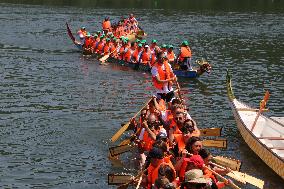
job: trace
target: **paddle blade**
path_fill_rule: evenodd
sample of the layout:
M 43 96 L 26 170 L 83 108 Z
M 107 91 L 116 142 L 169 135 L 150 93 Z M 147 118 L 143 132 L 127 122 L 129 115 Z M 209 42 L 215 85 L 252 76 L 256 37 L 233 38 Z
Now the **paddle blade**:
M 207 139 L 202 141 L 203 146 L 207 147 L 222 148 L 227 148 L 227 140 L 225 139 L 217 139 L 213 140 L 211 139 Z
M 263 189 L 264 185 L 264 181 L 260 179 L 254 177 L 246 174 L 245 172 L 244 175 L 246 182 L 251 184 L 261 189 Z
M 221 132 L 222 128 L 207 128 L 203 129 L 200 129 L 200 136 L 221 136 Z
M 238 160 L 233 159 L 226 157 L 220 156 L 216 156 L 212 158 L 214 159 L 213 160 L 218 164 L 224 167 L 228 167 L 232 170 L 237 171 L 239 171 L 241 166 L 241 162 Z
M 110 55 L 108 54 L 104 56 L 99 59 L 99 61 L 103 62 L 103 63 L 108 59 Z
M 239 173 L 241 173 L 236 171 L 232 171 L 227 174 L 226 175 L 241 183 L 246 184 L 246 181 L 243 174 L 240 175 Z
M 129 151 L 133 149 L 135 146 L 136 145 L 132 145 L 126 144 L 128 145 L 121 145 L 109 148 L 110 155 L 113 156 L 113 157 Z
M 130 182 L 133 177 L 132 175 L 115 174 L 114 174 L 108 174 L 108 185 L 118 185 L 125 184 L 129 182 Z
M 115 133 L 111 139 L 112 143 L 113 142 L 117 141 L 120 136 L 126 131 L 129 126 L 130 123 L 129 122 L 126 124 L 117 131 L 117 133 Z

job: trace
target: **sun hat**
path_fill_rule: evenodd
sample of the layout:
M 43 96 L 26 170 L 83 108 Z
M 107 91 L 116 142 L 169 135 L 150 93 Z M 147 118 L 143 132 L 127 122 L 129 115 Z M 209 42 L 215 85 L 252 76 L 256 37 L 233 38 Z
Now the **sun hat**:
M 182 45 L 188 46 L 189 45 L 188 40 L 187 42 L 186 40 L 182 42 Z
M 185 174 L 185 183 L 201 183 L 205 184 L 208 183 L 208 180 L 204 178 L 202 170 L 198 169 L 194 169 L 187 171 Z
M 157 43 L 157 41 L 158 40 L 154 39 L 153 38 L 152 43 Z

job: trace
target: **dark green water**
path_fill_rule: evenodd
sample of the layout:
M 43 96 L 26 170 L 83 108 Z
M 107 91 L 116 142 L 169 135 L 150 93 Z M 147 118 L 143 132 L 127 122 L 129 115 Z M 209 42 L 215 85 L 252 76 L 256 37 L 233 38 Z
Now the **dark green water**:
M 187 98 L 191 114 L 196 120 L 199 127 L 223 127 L 223 136 L 229 140 L 228 151 L 214 150 L 212 152 L 238 158 L 243 161 L 242 171 L 260 178 L 266 181 L 266 188 L 284 188 L 284 182 L 249 149 L 239 134 L 227 100 L 225 85 L 225 74 L 227 68 L 232 72 L 235 94 L 238 98 L 257 108 L 266 88 L 271 91 L 271 97 L 268 104 L 270 109 L 269 116 L 283 116 L 284 88 L 283 77 L 284 65 L 284 24 L 283 1 L 208 1 L 178 1 L 174 3 L 167 1 L 59 1 L 0 1 L 0 17 L 0 71 L 1 75 L 0 96 L 0 188 L 107 188 L 106 173 L 126 170 L 112 168 L 107 158 L 109 140 L 119 127 L 121 122 L 127 121 L 143 104 L 151 93 L 151 80 L 148 74 L 137 72 L 116 66 L 100 66 L 96 60 L 84 57 L 76 50 L 66 33 L 65 22 L 69 22 L 74 31 L 82 25 L 95 32 L 100 26 L 101 21 L 107 14 L 113 21 L 133 11 L 140 21 L 141 25 L 148 34 L 150 40 L 154 38 L 160 42 L 171 43 L 176 46 L 184 39 L 189 40 L 195 57 L 206 57 L 214 67 L 210 75 L 204 75 L 198 80 L 181 79 L 180 84 Z M 131 162 L 132 156 L 123 158 L 125 163 Z M 83 112 L 77 110 L 90 108 L 94 112 Z M 248 185 L 241 188 L 254 188 Z M 11 2 L 18 4 L 7 4 Z

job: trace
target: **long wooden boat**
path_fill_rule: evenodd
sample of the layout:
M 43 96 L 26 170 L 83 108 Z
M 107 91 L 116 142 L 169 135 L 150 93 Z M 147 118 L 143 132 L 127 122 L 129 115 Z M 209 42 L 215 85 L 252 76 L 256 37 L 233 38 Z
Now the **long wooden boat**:
M 179 70 L 173 70 L 173 71 L 177 77 L 192 78 L 196 78 L 200 76 L 205 72 L 210 73 L 212 68 L 211 69 L 211 65 L 207 62 L 202 61 L 198 61 L 199 67 L 189 71 Z M 119 60 L 113 57 L 108 58 L 108 62 L 118 64 L 122 66 L 127 66 L 133 68 L 134 70 L 138 70 L 150 72 L 151 68 L 147 65 L 129 62 L 127 62 L 123 60 Z M 99 55 L 84 51 L 80 42 L 76 40 L 71 31 L 67 23 L 66 22 L 67 30 L 68 34 L 70 38 L 76 47 L 84 54 L 88 55 L 92 55 L 98 57 Z
M 273 170 L 284 180 L 284 124 L 278 120 L 267 117 L 261 114 L 258 118 L 254 128 L 253 127 L 255 120 L 258 115 L 258 110 L 254 109 L 242 102 L 236 99 L 233 93 L 231 81 L 231 76 L 227 72 L 227 92 L 230 103 L 237 126 L 240 133 L 244 140 L 253 151 Z

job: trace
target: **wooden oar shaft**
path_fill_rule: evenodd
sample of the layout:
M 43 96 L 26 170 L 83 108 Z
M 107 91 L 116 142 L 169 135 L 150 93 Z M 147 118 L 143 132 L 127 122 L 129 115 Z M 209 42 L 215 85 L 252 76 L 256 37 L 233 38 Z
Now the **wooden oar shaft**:
M 216 172 L 207 166 L 204 166 L 214 174 L 220 178 L 227 183 L 229 183 L 228 179 L 227 179 L 219 174 L 219 173 Z M 230 182 L 229 186 L 234 189 L 242 189 L 240 188 L 235 184 L 231 182 Z
M 127 129 L 129 127 L 130 121 L 122 127 L 115 133 L 111 139 L 112 142 L 114 142 L 118 140 L 118 139 Z M 143 110 L 141 109 L 144 109 L 152 99 L 151 97 L 147 102 L 134 116 L 134 118 L 138 116 L 137 115 Z

